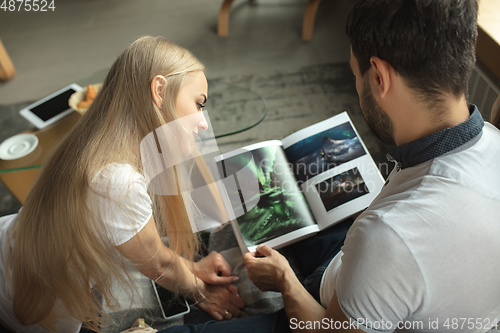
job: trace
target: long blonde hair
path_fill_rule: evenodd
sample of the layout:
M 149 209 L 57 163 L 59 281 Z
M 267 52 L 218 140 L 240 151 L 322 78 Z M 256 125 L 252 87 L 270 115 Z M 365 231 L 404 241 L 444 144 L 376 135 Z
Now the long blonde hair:
M 93 104 L 44 165 L 34 186 L 9 235 L 9 244 L 14 244 L 8 255 L 8 266 L 12 271 L 13 301 L 14 314 L 22 325 L 39 324 L 48 329 L 55 330 L 59 316 L 53 305 L 60 301 L 70 316 L 83 322 L 93 322 L 93 329 L 97 329 L 103 311 L 92 290 L 93 283 L 109 305 L 116 301 L 110 291 L 112 277 L 117 277 L 124 282 L 128 281 L 115 251 L 111 251 L 105 221 L 93 218 L 87 204 L 90 182 L 99 170 L 112 163 L 127 163 L 142 174 L 139 144 L 147 134 L 168 122 L 178 118 L 175 109 L 175 97 L 191 72 L 204 70 L 203 65 L 188 51 L 161 37 L 143 37 L 131 44 L 113 64 Z M 198 248 L 198 239 L 191 229 L 182 197 L 178 195 L 162 196 L 151 194 L 155 220 L 161 234 L 169 236 L 169 247 L 180 255 L 191 259 Z M 151 80 L 158 74 L 167 77 L 168 83 L 164 98 L 165 103 L 162 112 L 153 104 L 151 92 Z

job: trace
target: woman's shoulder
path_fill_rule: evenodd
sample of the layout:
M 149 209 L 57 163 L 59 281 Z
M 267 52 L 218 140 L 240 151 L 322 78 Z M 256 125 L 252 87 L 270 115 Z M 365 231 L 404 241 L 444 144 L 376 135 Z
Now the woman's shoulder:
M 97 172 L 90 185 L 91 190 L 88 194 L 88 206 L 93 213 L 99 220 L 104 221 L 110 233 L 110 238 L 114 245 L 120 245 L 134 236 L 150 219 L 152 215 L 152 201 L 147 191 L 147 186 L 143 176 L 130 164 L 113 163 L 109 164 L 102 168 Z
M 113 163 L 107 165 L 99 170 L 92 179 L 90 183 L 91 189 L 99 193 L 109 195 L 113 197 L 118 197 L 127 196 L 134 193 L 137 193 L 143 196 L 146 195 L 147 189 L 147 185 L 144 177 L 137 170 L 133 165 L 122 163 Z
M 16 219 L 18 215 L 17 213 L 15 214 L 13 214 L 0 217 L 0 234 L 2 234 L 7 230 L 9 229 Z
M 142 176 L 138 171 L 137 168 L 130 164 L 126 163 L 111 163 L 104 166 L 98 171 L 94 177 L 94 179 L 99 176 L 105 176 L 107 177 L 115 175 L 121 176 L 126 175 L 132 175 L 136 174 Z
M 128 184 L 139 181 L 140 182 L 146 182 L 142 174 L 138 172 L 136 168 L 130 164 L 122 163 L 111 163 L 101 168 L 94 176 L 90 182 L 94 184 L 101 183 L 111 183 L 114 185 L 124 184 Z

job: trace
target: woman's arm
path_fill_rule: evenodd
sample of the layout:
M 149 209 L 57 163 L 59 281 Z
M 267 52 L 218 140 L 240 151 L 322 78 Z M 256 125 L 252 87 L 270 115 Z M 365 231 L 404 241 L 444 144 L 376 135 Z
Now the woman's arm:
M 229 319 L 233 316 L 239 316 L 240 310 L 244 305 L 244 303 L 237 293 L 237 288 L 231 284 L 223 285 L 208 285 L 194 274 L 190 267 L 190 262 L 178 256 L 172 251 L 164 245 L 157 231 L 152 217 L 141 231 L 140 231 L 130 240 L 116 247 L 120 253 L 134 264 L 140 272 L 163 287 L 194 301 L 206 312 L 214 318 L 218 320 Z
M 232 268 L 222 255 L 214 251 L 212 251 L 209 255 L 194 263 L 182 258 L 193 274 L 194 274 L 203 281 L 208 284 L 217 285 L 227 285 L 232 283 L 238 280 L 238 277 L 232 275 Z

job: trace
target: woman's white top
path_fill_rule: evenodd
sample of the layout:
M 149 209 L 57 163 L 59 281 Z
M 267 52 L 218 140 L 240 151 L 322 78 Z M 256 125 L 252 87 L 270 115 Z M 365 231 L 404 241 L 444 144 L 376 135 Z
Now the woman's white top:
M 88 200 L 88 205 L 91 211 L 102 216 L 107 223 L 111 243 L 116 246 L 125 243 L 133 237 L 145 226 L 152 216 L 152 203 L 147 191 L 147 185 L 143 176 L 134 170 L 133 166 L 126 164 L 110 164 L 99 172 L 91 182 L 91 187 L 96 193 L 89 191 Z M 16 220 L 17 214 L 0 217 L 0 320 L 8 326 L 18 332 L 49 332 L 39 325 L 25 326 L 21 325 L 13 315 L 12 302 L 12 287 L 6 284 L 5 275 L 6 277 L 5 251 L 7 244 L 6 238 L 9 230 Z M 80 331 L 81 323 L 68 316 L 58 324 L 58 332 L 70 333 Z M 65 310 L 61 306 L 61 312 L 64 316 Z

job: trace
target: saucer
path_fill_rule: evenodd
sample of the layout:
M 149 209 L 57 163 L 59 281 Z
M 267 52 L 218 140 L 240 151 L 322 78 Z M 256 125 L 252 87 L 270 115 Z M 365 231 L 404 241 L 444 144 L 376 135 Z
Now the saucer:
M 7 160 L 12 160 L 20 158 L 25 156 L 29 154 L 37 147 L 38 143 L 38 139 L 35 135 L 31 134 L 19 134 L 5 140 L 0 146 L 0 159 Z

